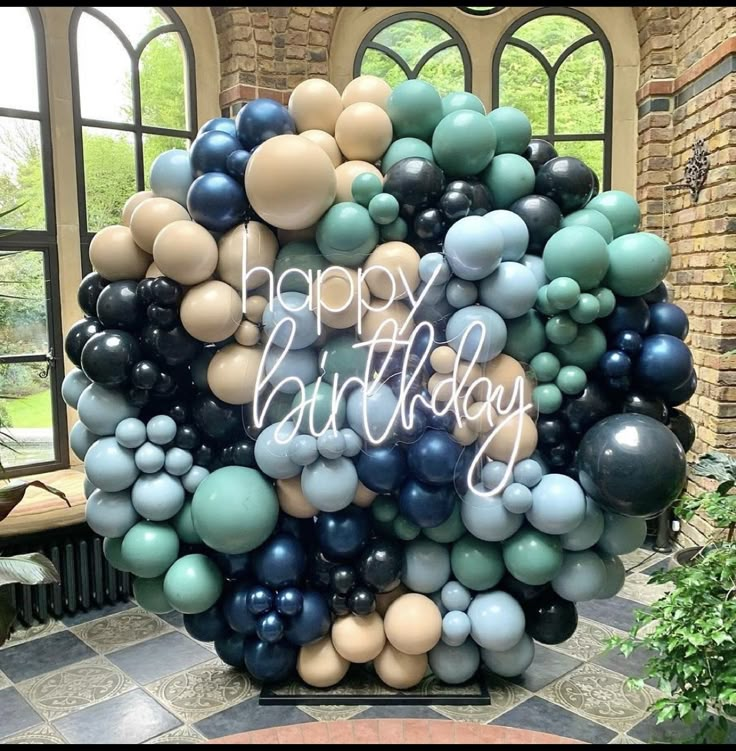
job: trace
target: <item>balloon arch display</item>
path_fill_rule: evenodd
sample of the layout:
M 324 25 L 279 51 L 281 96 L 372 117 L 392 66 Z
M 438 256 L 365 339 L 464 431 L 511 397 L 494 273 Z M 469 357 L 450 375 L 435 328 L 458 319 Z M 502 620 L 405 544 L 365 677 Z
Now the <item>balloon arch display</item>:
M 268 99 L 251 100 L 235 117 L 205 122 L 189 150 L 166 151 L 151 165 L 150 190 L 130 197 L 119 222 L 96 233 L 89 250 L 93 269 L 78 288 L 83 317 L 66 334 L 66 353 L 75 367 L 64 380 L 63 397 L 80 417 L 71 432 L 72 450 L 86 465 L 87 518 L 112 566 L 132 574 L 136 601 L 154 614 L 179 610 L 192 637 L 213 643 L 222 660 L 269 684 L 297 675 L 312 687 L 338 685 L 353 663 L 369 664 L 392 689 L 409 689 L 432 673 L 440 683 L 463 684 L 484 664 L 495 676 L 523 674 L 534 658 L 535 643 L 556 644 L 570 638 L 577 626 L 576 603 L 615 596 L 625 581 L 621 558 L 644 542 L 647 520 L 666 509 L 681 491 L 694 434 L 691 420 L 678 408 L 692 396 L 696 385 L 684 311 L 668 301 L 663 280 L 670 266 L 670 247 L 656 235 L 640 231 L 637 201 L 619 190 L 599 192 L 597 176 L 583 163 L 532 137 L 528 117 L 510 106 L 488 112 L 472 93 L 439 95 L 430 84 L 413 79 L 392 88 L 377 78 L 362 75 L 340 92 L 324 80 L 309 80 L 296 87 L 287 107 Z

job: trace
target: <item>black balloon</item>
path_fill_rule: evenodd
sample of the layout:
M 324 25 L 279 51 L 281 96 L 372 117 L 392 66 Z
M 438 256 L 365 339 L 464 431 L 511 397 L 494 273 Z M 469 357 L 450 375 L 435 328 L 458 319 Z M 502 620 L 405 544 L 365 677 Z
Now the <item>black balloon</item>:
M 685 452 L 691 449 L 696 437 L 696 433 L 694 425 L 691 419 L 687 414 L 676 408 L 672 408 L 669 412 L 669 421 L 668 426 L 678 439 L 682 445 Z
M 638 414 L 617 414 L 603 420 L 588 431 L 581 441 L 577 457 L 579 480 L 585 491 L 603 508 L 625 516 L 651 519 L 666 509 L 677 498 L 685 483 L 687 467 L 682 445 L 665 425 L 647 416 Z
M 660 282 L 656 288 L 643 296 L 645 301 L 650 304 L 654 304 L 668 301 L 668 293 L 667 288 L 664 282 Z
M 537 424 L 538 442 L 544 446 L 551 446 L 565 442 L 569 435 L 569 431 L 565 421 L 559 416 L 540 415 Z
M 448 188 L 440 199 L 439 206 L 447 221 L 451 223 L 470 215 L 472 203 L 470 196 L 457 190 L 449 190 Z
M 680 384 L 666 396 L 665 400 L 668 406 L 678 406 L 688 401 L 696 391 L 698 382 L 697 374 L 693 370 L 687 379 Z
M 140 358 L 140 349 L 136 338 L 127 332 L 121 330 L 111 329 L 96 334 L 89 339 L 82 350 L 80 362 L 80 367 L 89 379 L 106 387 L 120 386 L 128 382 L 134 365 Z
M 568 214 L 582 208 L 591 198 L 595 185 L 592 170 L 580 160 L 574 157 L 556 157 L 543 164 L 537 173 L 535 184 L 535 193 L 552 199 L 560 208 L 563 214 Z
M 357 574 L 353 566 L 343 564 L 335 567 L 330 571 L 330 589 L 334 592 L 339 595 L 347 596 L 350 591 L 354 588 L 357 582 Z
M 442 238 L 446 230 L 446 223 L 443 215 L 441 211 L 435 208 L 422 209 L 417 213 L 414 219 L 414 231 L 417 237 L 423 240 L 438 240 Z
M 328 590 L 330 586 L 331 574 L 332 570 L 338 565 L 330 561 L 320 552 L 316 551 L 313 555 L 309 565 L 309 583 L 317 589 Z
M 151 332 L 150 339 L 155 355 L 164 364 L 172 366 L 181 365 L 191 362 L 197 355 L 201 348 L 201 343 L 194 339 L 180 324 L 169 330 L 157 327 Z
M 91 272 L 83 278 L 78 289 L 77 296 L 78 303 L 85 315 L 92 316 L 96 316 L 96 309 L 97 301 L 102 290 L 109 284 L 108 280 L 104 279 L 98 272 Z
M 567 399 L 561 410 L 570 429 L 576 433 L 583 433 L 599 421 L 612 414 L 616 411 L 617 403 L 603 386 L 597 381 L 590 379 L 581 395 L 574 398 Z
M 215 458 L 215 452 L 212 446 L 202 442 L 196 449 L 193 454 L 194 464 L 201 466 L 209 470 Z
M 635 392 L 630 392 L 624 396 L 621 406 L 622 413 L 635 413 L 645 415 L 663 423 L 667 423 L 669 416 L 669 410 L 662 400 Z
M 221 660 L 226 664 L 237 669 L 243 669 L 244 665 L 244 638 L 240 633 L 230 632 L 227 636 L 217 639 L 214 643 L 216 653 Z
M 562 213 L 556 203 L 549 198 L 539 195 L 530 195 L 517 200 L 508 209 L 521 217 L 527 226 L 529 233 L 529 239 L 528 252 L 532 254 L 541 255 L 547 242 L 560 227 L 562 219 Z
M 150 400 L 150 391 L 136 387 L 132 387 L 127 390 L 126 395 L 128 400 L 133 406 L 140 407 L 146 406 Z
M 255 444 L 251 439 L 244 438 L 230 445 L 233 465 L 247 467 L 255 467 L 255 459 L 254 452 Z
M 471 193 L 471 215 L 484 215 L 493 209 L 494 206 L 491 194 L 486 185 L 476 178 L 470 178 L 467 182 L 470 187 Z
M 403 551 L 401 546 L 395 541 L 383 539 L 379 539 L 369 543 L 361 557 L 358 568 L 361 580 L 374 592 L 383 593 L 393 590 L 400 584 L 403 562 Z
M 349 595 L 347 599 L 347 603 L 350 610 L 353 614 L 360 616 L 368 615 L 374 611 L 376 607 L 376 602 L 374 593 L 366 587 L 356 587 Z
M 200 444 L 200 434 L 194 426 L 190 425 L 179 425 L 175 437 L 174 442 L 176 447 L 189 451 L 193 450 Z
M 95 335 L 102 332 L 106 329 L 101 322 L 95 317 L 88 317 L 78 321 L 72 325 L 66 335 L 64 345 L 66 354 L 70 360 L 75 366 L 79 367 L 80 365 L 82 351 L 87 342 Z
M 139 301 L 136 294 L 137 283 L 133 281 L 116 281 L 110 283 L 101 291 L 97 300 L 97 317 L 106 327 L 133 331 L 139 328 L 143 318 Z
M 155 363 L 147 360 L 142 360 L 133 367 L 131 375 L 131 382 L 136 388 L 147 390 L 153 388 L 157 381 L 161 371 Z
M 534 169 L 535 173 L 538 173 L 540 168 L 545 164 L 559 155 L 553 145 L 544 139 L 532 139 L 523 155 L 530 163 Z
M 340 561 L 351 561 L 355 559 L 366 545 L 370 531 L 369 512 L 365 509 L 352 504 L 346 508 L 335 512 L 323 512 L 318 515 L 315 525 L 316 539 L 320 549 L 329 560 Z
M 182 425 L 186 423 L 190 420 L 191 414 L 190 416 L 189 399 L 180 398 L 168 404 L 162 412 L 162 413 L 171 417 L 178 425 Z
M 165 371 L 161 371 L 152 391 L 160 396 L 171 396 L 177 391 L 177 384 L 171 374 Z
M 151 286 L 152 301 L 164 306 L 176 306 L 181 300 L 183 294 L 183 290 L 180 284 L 173 280 L 167 277 L 156 277 Z
M 146 312 L 147 319 L 153 324 L 164 329 L 170 329 L 174 327 L 179 319 L 178 313 L 176 309 L 172 307 L 166 307 L 154 302 L 148 305 Z
M 499 584 L 499 588 L 515 597 L 519 602 L 523 606 L 537 598 L 549 593 L 552 591 L 549 584 L 537 585 L 529 585 L 520 581 L 507 572 Z
M 614 337 L 624 331 L 633 331 L 642 335 L 646 333 L 650 320 L 650 312 L 649 307 L 642 297 L 624 297 L 618 296 L 615 309 L 609 316 L 601 320 L 601 326 L 609 337 Z
M 243 431 L 243 427 L 240 410 L 223 402 L 211 394 L 199 394 L 195 397 L 192 407 L 192 414 L 195 424 L 206 436 L 215 440 L 225 442 L 234 439 Z
M 422 208 L 436 205 L 445 189 L 445 181 L 444 174 L 438 166 L 429 160 L 418 157 L 409 157 L 399 161 L 390 168 L 386 174 L 383 186 L 383 192 L 393 195 L 399 202 L 402 215 L 406 218 L 412 219 L 417 211 Z
M 577 628 L 578 618 L 577 610 L 574 603 L 566 600 L 553 593 L 548 593 L 532 600 L 524 607 L 526 618 L 526 630 L 530 637 L 543 644 L 552 645 L 562 643 L 571 637 Z
M 138 282 L 136 293 L 139 300 L 142 306 L 147 306 L 154 301 L 153 290 L 153 285 L 157 278 L 145 278 Z
M 348 603 L 348 599 L 347 595 L 335 593 L 329 595 L 328 600 L 330 609 L 337 617 L 349 614 L 351 612 Z

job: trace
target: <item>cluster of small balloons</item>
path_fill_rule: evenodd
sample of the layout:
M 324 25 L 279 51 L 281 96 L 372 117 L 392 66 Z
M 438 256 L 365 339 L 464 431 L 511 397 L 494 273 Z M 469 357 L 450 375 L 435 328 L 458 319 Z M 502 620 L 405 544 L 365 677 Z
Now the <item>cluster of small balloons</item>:
M 411 688 L 432 672 L 443 683 L 463 684 L 483 665 L 498 676 L 518 676 L 533 662 L 535 643 L 557 644 L 571 637 L 577 625 L 576 603 L 615 596 L 624 582 L 623 556 L 645 540 L 647 520 L 670 505 L 684 483 L 693 425 L 679 409 L 696 387 L 684 313 L 665 298 L 670 252 L 663 240 L 640 229 L 637 201 L 618 190 L 601 191 L 593 170 L 532 136 L 528 117 L 510 106 L 486 112 L 481 100 L 464 91 L 441 97 L 429 83 L 412 79 L 393 87 L 373 76 L 360 76 L 340 93 L 326 80 L 307 80 L 295 88 L 287 106 L 265 98 L 248 102 L 234 119 L 216 118 L 203 125 L 189 149 L 165 151 L 151 165 L 150 190 L 137 193 L 124 205 L 120 223 L 97 232 L 89 249 L 94 272 L 83 279 L 78 298 L 85 316 L 67 335 L 66 351 L 75 368 L 64 379 L 63 397 L 79 413 L 71 448 L 85 461 L 88 522 L 104 538 L 104 554 L 116 568 L 133 573 L 135 599 L 152 612 L 180 611 L 191 636 L 212 643 L 223 661 L 267 683 L 298 675 L 311 686 L 330 687 L 343 680 L 351 664 L 371 664 L 379 678 L 396 689 Z M 410 348 L 374 341 L 389 322 L 401 327 Z

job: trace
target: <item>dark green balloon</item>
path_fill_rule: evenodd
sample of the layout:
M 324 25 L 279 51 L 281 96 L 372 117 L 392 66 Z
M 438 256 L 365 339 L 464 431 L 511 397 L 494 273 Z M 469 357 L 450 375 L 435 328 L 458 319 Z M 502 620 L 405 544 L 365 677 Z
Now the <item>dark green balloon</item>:
M 559 538 L 554 536 L 543 533 L 529 526 L 524 526 L 503 544 L 503 560 L 506 567 L 513 577 L 527 585 L 540 585 L 550 582 L 559 571 L 563 561 L 563 552 Z
M 431 540 L 439 543 L 448 544 L 455 542 L 459 539 L 466 533 L 466 529 L 462 521 L 460 502 L 456 502 L 450 517 L 444 522 L 436 527 L 423 529 L 424 535 Z
M 393 90 L 387 101 L 387 111 L 392 123 L 395 137 L 416 137 L 428 142 L 431 138 L 435 128 L 443 116 L 442 100 L 439 94 L 431 84 L 417 79 L 412 79 L 398 84 Z
M 276 257 L 273 270 L 275 283 L 278 284 L 280 278 L 286 274 L 281 287 L 282 292 L 292 291 L 309 294 L 309 285 L 303 275 L 295 273 L 285 273 L 290 270 L 299 270 L 305 272 L 312 272 L 312 278 L 316 279 L 318 271 L 327 269 L 330 265 L 328 260 L 320 252 L 316 244 L 311 241 L 294 241 L 283 246 Z
M 505 569 L 500 546 L 496 543 L 480 540 L 467 533 L 453 545 L 451 553 L 451 565 L 454 576 L 462 584 L 471 590 L 482 591 L 488 590 L 496 586 L 503 576 Z
M 370 507 L 373 518 L 378 522 L 383 523 L 389 523 L 394 521 L 398 515 L 399 511 L 398 503 L 393 497 L 386 495 L 379 495 L 374 500 Z
M 578 335 L 572 343 L 565 345 L 558 345 L 550 344 L 550 349 L 558 358 L 563 365 L 574 365 L 580 367 L 587 373 L 593 371 L 596 367 L 600 358 L 607 349 L 607 341 L 604 333 L 596 324 L 578 325 Z
M 507 340 L 503 352 L 521 362 L 529 363 L 533 357 L 547 348 L 547 341 L 543 319 L 537 311 L 531 310 L 524 315 L 506 322 L 507 330 Z
M 432 149 L 437 163 L 445 172 L 448 177 L 457 177 L 478 174 L 487 167 L 493 157 L 496 144 L 496 135 L 492 125 L 484 115 L 470 110 L 458 110 L 445 116 L 436 127 L 432 139 Z
M 135 599 L 139 606 L 152 613 L 159 614 L 165 614 L 170 612 L 174 609 L 164 593 L 164 576 L 160 576 L 153 578 L 135 578 L 133 582 L 133 592 Z
M 405 541 L 410 541 L 417 538 L 421 532 L 421 528 L 414 524 L 404 516 L 400 515 L 395 518 L 391 524 L 394 535 L 399 539 Z
M 340 374 L 339 384 L 343 383 L 350 377 L 364 378 L 368 355 L 366 347 L 353 348 L 357 341 L 356 336 L 352 333 L 345 333 L 337 335 L 330 339 L 320 352 L 319 360 L 320 364 L 326 352 L 324 368 L 324 379 L 331 384 L 335 382 L 335 375 Z
M 482 172 L 480 177 L 491 193 L 496 209 L 507 209 L 516 201 L 521 198 L 534 193 L 535 179 L 535 173 L 531 164 L 523 157 L 517 154 L 507 153 L 496 155 L 487 168 Z
M 609 267 L 609 253 L 606 242 L 598 232 L 590 227 L 580 225 L 561 228 L 551 237 L 544 248 L 543 257 L 546 276 L 552 280 L 561 277 L 571 278 L 577 282 L 582 291 L 588 291 L 601 283 Z
M 333 411 L 333 387 L 324 381 L 310 384 L 304 390 L 304 399 L 308 403 L 302 414 L 301 418 L 298 422 L 299 429 L 306 433 L 312 433 L 312 424 L 317 433 L 322 432 L 332 418 L 334 411 L 335 425 L 339 430 L 345 423 L 346 407 L 345 397 L 341 397 L 337 403 L 337 410 Z M 293 399 L 292 407 L 296 408 L 302 401 L 302 395 L 298 392 Z

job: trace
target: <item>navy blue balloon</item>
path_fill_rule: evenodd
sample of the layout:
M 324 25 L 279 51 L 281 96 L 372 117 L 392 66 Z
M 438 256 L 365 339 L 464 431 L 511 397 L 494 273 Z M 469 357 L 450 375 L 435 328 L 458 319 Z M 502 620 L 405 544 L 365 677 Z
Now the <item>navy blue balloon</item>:
M 288 619 L 285 636 L 293 644 L 299 646 L 306 645 L 323 637 L 328 633 L 331 625 L 330 611 L 326 598 L 319 592 L 311 590 L 303 592 L 303 605 L 300 613 Z
M 226 579 L 233 580 L 241 579 L 248 573 L 250 564 L 250 553 L 236 554 L 227 554 L 212 550 L 208 552 L 209 557 L 214 561 Z
M 228 158 L 232 153 L 240 149 L 240 143 L 236 137 L 220 130 L 212 130 L 201 134 L 192 142 L 189 152 L 193 175 L 197 177 L 209 172 L 226 172 L 226 166 Z
M 300 519 L 281 512 L 279 516 L 276 529 L 280 532 L 284 532 L 293 536 L 300 540 L 304 543 L 308 543 L 311 539 L 313 528 L 313 522 L 312 518 Z
M 228 635 L 215 640 L 214 646 L 217 654 L 223 662 L 232 667 L 240 669 L 244 668 L 244 651 L 245 639 L 242 634 L 230 632 Z
M 675 435 L 683 446 L 683 450 L 687 452 L 691 449 L 696 437 L 696 433 L 694 425 L 690 417 L 685 413 L 678 409 L 670 410 L 668 427 Z
M 611 315 L 601 320 L 601 324 L 610 339 L 621 331 L 630 330 L 642 334 L 646 333 L 650 318 L 649 307 L 642 297 L 622 297 L 618 296 L 615 308 Z
M 253 616 L 249 611 L 247 605 L 247 600 L 251 587 L 243 581 L 233 586 L 230 590 L 226 592 L 222 599 L 223 614 L 229 627 L 240 634 L 250 635 L 255 633 L 256 622 Z
M 364 548 L 370 535 L 371 527 L 369 513 L 366 509 L 351 505 L 337 512 L 323 512 L 318 515 L 315 525 L 316 538 L 321 551 L 328 559 L 339 562 L 346 562 L 354 560 Z
M 651 394 L 659 396 L 668 404 L 682 403 L 670 400 L 679 397 L 678 389 L 684 388 L 693 371 L 693 360 L 689 349 L 679 338 L 666 334 L 658 334 L 646 338 L 634 370 L 636 380 L 644 390 Z
M 656 334 L 668 334 L 683 340 L 686 338 L 689 330 L 689 323 L 687 314 L 678 306 L 672 303 L 662 302 L 650 306 L 650 325 L 648 331 L 649 335 Z
M 198 135 L 215 130 L 227 133 L 235 138 L 237 134 L 234 118 L 216 117 L 204 123 L 200 128 L 198 132 Z
M 697 376 L 694 369 L 686 380 L 667 395 L 664 400 L 668 406 L 677 406 L 685 403 L 692 397 L 696 390 L 698 382 Z
M 283 640 L 276 643 L 269 643 L 256 639 L 250 639 L 245 642 L 244 649 L 244 661 L 246 669 L 250 675 L 258 681 L 265 683 L 278 683 L 289 677 L 295 669 L 298 650 Z
M 239 149 L 230 153 L 227 158 L 226 163 L 226 172 L 232 177 L 241 183 L 244 181 L 245 171 L 251 155 L 250 151 L 245 150 Z
M 194 639 L 205 642 L 212 642 L 225 637 L 232 632 L 226 620 L 220 604 L 216 603 L 214 606 L 200 613 L 192 614 L 184 614 L 183 618 L 184 626 L 188 634 Z
M 256 629 L 256 634 L 263 642 L 274 643 L 280 641 L 284 634 L 284 622 L 278 613 L 271 611 L 260 617 L 257 622 Z
M 435 430 L 439 430 L 447 432 L 452 430 L 456 422 L 455 415 L 450 411 L 443 414 L 437 414 L 427 409 L 428 419 L 428 427 Z
M 268 139 L 279 135 L 296 133 L 296 126 L 286 107 L 272 99 L 259 98 L 249 102 L 241 108 L 236 117 L 236 126 L 238 137 L 246 150 L 250 150 Z
M 387 493 L 398 489 L 407 473 L 407 466 L 405 453 L 399 445 L 392 446 L 370 446 L 364 449 L 358 457 L 356 468 L 359 480 L 368 488 L 377 493 Z
M 476 444 L 471 444 L 470 446 L 464 447 L 459 460 L 455 468 L 454 477 L 454 483 L 455 489 L 458 494 L 463 495 L 467 492 L 469 488 L 468 477 L 472 464 L 476 457 L 478 449 Z
M 211 172 L 197 177 L 190 187 L 187 196 L 187 207 L 192 219 L 211 231 L 223 233 L 244 220 L 247 209 L 247 204 L 244 187 L 228 175 L 217 172 Z
M 274 602 L 274 593 L 266 587 L 259 585 L 255 585 L 250 588 L 247 594 L 246 601 L 246 606 L 248 610 L 252 615 L 257 616 L 269 611 L 272 609 Z
M 625 330 L 618 333 L 613 339 L 613 348 L 621 351 L 631 358 L 637 357 L 641 349 L 643 342 L 642 336 L 636 331 Z
M 254 554 L 253 561 L 253 569 L 257 580 L 274 590 L 288 586 L 292 586 L 298 583 L 304 575 L 307 561 L 305 549 L 301 542 L 295 537 L 286 533 L 277 533 L 263 544 Z
M 396 440 L 400 443 L 405 444 L 412 443 L 419 439 L 424 433 L 429 425 L 429 419 L 426 413 L 415 407 L 412 414 L 411 426 L 407 428 L 403 425 L 403 421 L 399 421 L 395 431 Z
M 618 350 L 611 350 L 604 353 L 599 360 L 599 368 L 604 376 L 610 379 L 624 377 L 630 375 L 632 364 L 631 358 L 626 354 Z
M 277 593 L 275 604 L 276 611 L 280 614 L 286 616 L 293 616 L 298 614 L 301 610 L 303 606 L 303 596 L 300 590 L 292 587 L 288 587 L 281 590 Z
M 437 485 L 452 483 L 456 466 L 464 448 L 444 430 L 430 429 L 417 441 L 409 446 L 407 450 L 407 456 L 409 471 L 411 477 L 422 482 Z
M 413 523 L 421 528 L 430 528 L 438 526 L 448 519 L 452 513 L 455 503 L 455 495 L 453 485 L 440 486 L 427 484 L 411 478 L 404 483 L 399 496 L 399 506 L 401 514 Z
M 652 304 L 668 301 L 668 292 L 664 282 L 660 282 L 655 289 L 647 293 L 643 296 L 644 300 L 651 305 Z

